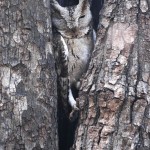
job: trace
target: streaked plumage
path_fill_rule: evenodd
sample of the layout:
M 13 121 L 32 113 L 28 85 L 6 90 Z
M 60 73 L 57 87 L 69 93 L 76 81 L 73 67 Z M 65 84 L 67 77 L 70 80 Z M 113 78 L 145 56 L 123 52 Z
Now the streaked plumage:
M 53 32 L 54 46 L 54 50 L 56 62 L 57 71 L 61 88 L 61 94 L 64 100 L 64 104 L 66 99 L 68 99 L 70 104 L 72 108 L 72 112 L 71 115 L 74 115 L 74 112 L 78 111 L 78 109 L 76 105 L 76 102 L 72 94 L 71 87 L 74 86 L 78 88 L 77 83 L 79 86 L 79 82 L 82 75 L 86 72 L 89 62 L 94 43 L 93 39 L 92 18 L 89 5 L 88 0 L 79 0 L 79 4 L 75 6 L 65 7 L 60 6 L 58 2 L 56 0 L 52 0 L 52 14 Z M 63 105 L 67 106 L 66 104 Z

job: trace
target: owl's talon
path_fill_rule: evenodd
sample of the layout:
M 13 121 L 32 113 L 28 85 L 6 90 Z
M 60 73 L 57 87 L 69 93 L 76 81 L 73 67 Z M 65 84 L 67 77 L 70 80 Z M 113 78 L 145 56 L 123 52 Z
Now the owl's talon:
M 76 106 L 74 106 L 69 116 L 70 121 L 72 121 L 72 122 L 76 120 L 79 114 L 79 108 Z

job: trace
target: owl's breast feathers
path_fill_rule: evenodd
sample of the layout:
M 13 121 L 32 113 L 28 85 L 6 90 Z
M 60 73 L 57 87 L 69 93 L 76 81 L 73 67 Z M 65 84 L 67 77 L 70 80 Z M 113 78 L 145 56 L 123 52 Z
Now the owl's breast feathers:
M 93 49 L 94 44 L 93 39 L 92 32 L 91 30 L 88 34 L 83 36 L 78 39 L 79 38 L 75 38 L 69 39 L 64 37 L 64 39 L 68 47 L 68 72 L 70 77 L 71 83 L 76 82 L 81 78 L 82 74 L 86 72 L 89 62 L 91 55 L 91 53 Z

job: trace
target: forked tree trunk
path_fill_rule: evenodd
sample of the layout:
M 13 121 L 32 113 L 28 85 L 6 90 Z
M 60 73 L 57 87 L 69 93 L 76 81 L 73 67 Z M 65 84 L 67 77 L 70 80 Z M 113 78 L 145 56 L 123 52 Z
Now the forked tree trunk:
M 150 87 L 150 80 L 149 76 L 150 68 L 150 9 L 150 2 L 145 0 L 119 1 L 120 0 L 109 1 L 105 0 L 105 3 L 100 15 L 100 23 L 97 35 L 97 40 L 88 71 L 83 80 L 82 87 L 79 96 L 80 115 L 74 143 L 74 150 L 131 150 L 133 149 L 146 150 L 150 149 Z M 40 149 L 49 150 L 58 150 L 57 119 L 57 96 L 56 75 L 54 67 L 54 60 L 52 54 L 50 8 L 49 0 L 1 0 L 0 5 L 0 96 L 0 150 L 25 150 L 36 150 Z
M 117 0 L 111 1 L 105 0 L 103 8 L 100 15 L 100 23 L 97 35 L 97 39 L 89 69 L 83 80 L 79 98 L 80 117 L 76 133 L 74 148 L 76 150 L 150 150 L 150 76 L 150 5 L 150 1 L 146 0 L 129 0 L 123 1 Z
M 37 150 L 41 149 L 46 150 L 58 150 L 57 119 L 57 94 L 56 77 L 55 68 L 51 45 L 52 45 L 51 40 L 52 35 L 51 32 L 50 4 L 50 0 L 24 0 L 20 1 L 16 0 L 1 0 L 0 3 L 0 150 Z

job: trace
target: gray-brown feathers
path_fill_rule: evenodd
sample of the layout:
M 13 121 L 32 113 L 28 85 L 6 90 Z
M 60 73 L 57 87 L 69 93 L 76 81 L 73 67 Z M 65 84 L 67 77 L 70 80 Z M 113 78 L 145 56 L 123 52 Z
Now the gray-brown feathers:
M 57 72 L 61 83 L 61 78 L 63 78 L 63 83 L 65 78 L 67 86 L 64 85 L 60 88 L 63 88 L 68 89 L 69 97 L 68 96 L 69 102 L 70 104 L 73 110 L 79 109 L 76 106 L 76 102 L 72 95 L 71 86 L 76 86 L 76 85 L 80 79 L 84 72 L 86 72 L 89 62 L 94 43 L 93 36 L 92 22 L 92 18 L 89 5 L 88 0 L 79 0 L 79 4 L 75 6 L 65 7 L 60 6 L 58 2 L 56 0 L 52 0 L 52 23 L 54 28 L 53 32 L 54 46 L 55 59 L 56 59 Z M 57 64 L 60 63 L 62 64 Z
M 60 6 L 58 2 L 54 0 L 51 1 L 53 1 L 52 6 L 52 22 L 53 24 L 61 34 L 63 37 L 70 38 L 78 38 L 84 36 L 88 32 L 91 27 L 91 23 L 92 17 L 90 10 L 90 8 L 89 4 L 87 0 L 80 0 L 78 5 L 75 6 L 65 7 Z

